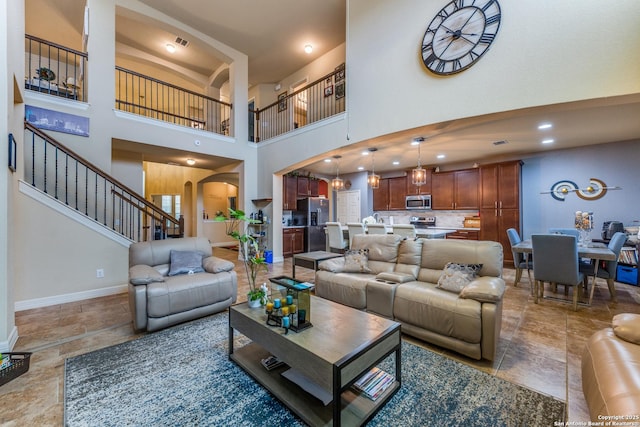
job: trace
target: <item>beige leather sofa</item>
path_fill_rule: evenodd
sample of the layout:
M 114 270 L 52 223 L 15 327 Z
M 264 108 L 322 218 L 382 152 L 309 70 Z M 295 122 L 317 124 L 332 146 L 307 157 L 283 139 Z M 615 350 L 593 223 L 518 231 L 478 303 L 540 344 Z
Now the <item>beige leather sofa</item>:
M 134 243 L 129 247 L 129 301 L 135 330 L 153 331 L 224 310 L 237 300 L 237 277 L 233 267 L 235 263 L 212 256 L 212 246 L 206 238 L 193 238 L 180 238 Z M 196 262 L 192 266 L 184 260 Z
M 612 327 L 598 331 L 590 337 L 583 352 L 582 359 L 582 382 L 583 392 L 590 411 L 591 420 L 595 422 L 615 422 L 619 425 L 638 425 L 640 421 L 640 315 L 626 313 L 613 316 Z
M 373 312 L 400 322 L 404 333 L 473 358 L 493 360 L 496 355 L 498 340 L 500 335 L 502 311 L 502 298 L 505 286 L 502 276 L 503 255 L 501 246 L 498 242 L 436 239 L 404 239 L 396 235 L 356 235 L 351 249 L 368 249 L 368 273 L 345 272 L 345 258 L 341 257 L 321 262 L 315 278 L 315 292 L 318 296 L 356 308 Z M 436 286 L 448 262 L 483 265 L 476 278 L 459 293 L 441 289 Z

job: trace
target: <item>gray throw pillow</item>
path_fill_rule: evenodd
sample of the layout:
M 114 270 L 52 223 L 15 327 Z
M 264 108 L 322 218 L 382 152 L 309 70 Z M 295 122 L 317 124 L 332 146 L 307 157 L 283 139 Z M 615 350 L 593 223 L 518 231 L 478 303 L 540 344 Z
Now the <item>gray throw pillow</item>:
M 136 285 L 144 285 L 149 284 L 153 282 L 163 282 L 164 278 L 161 273 L 152 267 L 148 265 L 143 265 L 141 264 L 130 267 L 129 272 L 129 280 L 131 284 Z
M 168 276 L 173 276 L 181 274 L 192 274 L 205 271 L 203 270 L 202 263 L 203 254 L 197 251 L 181 251 L 171 250 L 170 255 L 170 268 Z
M 203 267 L 206 272 L 212 273 L 216 273 L 228 271 L 232 271 L 236 265 L 233 262 L 212 256 L 203 259 Z
M 451 263 L 447 263 L 438 281 L 437 287 L 441 289 L 456 293 L 460 293 L 476 276 L 477 272 L 481 270 L 483 264 L 462 264 L 449 262 Z
M 368 266 L 368 257 L 369 249 L 359 249 L 357 250 L 345 250 L 345 262 L 343 272 L 358 273 L 372 273 Z

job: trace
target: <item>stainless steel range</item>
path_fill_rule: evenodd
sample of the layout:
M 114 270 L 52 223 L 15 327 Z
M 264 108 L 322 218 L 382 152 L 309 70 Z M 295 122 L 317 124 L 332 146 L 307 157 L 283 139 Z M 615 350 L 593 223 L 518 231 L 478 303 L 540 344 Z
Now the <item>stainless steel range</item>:
M 414 225 L 417 229 L 434 228 L 436 225 L 436 216 L 412 216 L 410 220 L 410 224 Z

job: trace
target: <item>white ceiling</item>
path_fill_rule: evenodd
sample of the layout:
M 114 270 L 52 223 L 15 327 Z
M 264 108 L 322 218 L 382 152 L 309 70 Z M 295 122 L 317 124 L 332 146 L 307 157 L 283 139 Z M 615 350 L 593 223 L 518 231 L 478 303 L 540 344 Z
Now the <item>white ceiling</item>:
M 358 166 L 371 167 L 371 158 L 364 158 L 361 153 L 370 147 L 378 148 L 375 158 L 376 173 L 411 168 L 417 164 L 417 148 L 409 145 L 413 138 L 422 136 L 421 157 L 423 166 L 452 165 L 461 166 L 521 156 L 546 150 L 555 150 L 587 145 L 640 139 L 640 95 L 635 95 L 511 112 L 440 124 L 379 137 L 315 159 L 302 168 L 320 176 L 335 174 L 335 164 L 326 163 L 323 159 L 340 154 L 340 174 L 355 172 Z M 189 26 L 246 54 L 249 59 L 249 81 L 251 85 L 277 82 L 345 41 L 345 0 L 279 0 L 275 2 L 248 0 L 140 0 L 146 4 Z M 117 54 L 141 54 L 178 64 L 194 83 L 205 82 L 222 63 L 209 46 L 198 42 L 194 37 L 118 7 L 116 24 Z M 52 17 L 63 20 L 74 28 L 81 29 L 83 0 L 26 0 L 27 32 L 71 47 L 80 48 L 61 38 L 60 27 Z M 148 161 L 183 163 L 190 153 L 160 150 L 143 146 Z M 191 41 L 188 48 L 179 48 L 174 55 L 165 50 L 166 43 L 175 41 L 176 35 Z M 215 169 L 233 160 L 220 158 L 199 159 L 198 167 Z M 541 131 L 536 128 L 540 122 L 553 123 L 551 130 Z M 314 51 L 310 56 L 302 51 L 306 43 L 314 45 Z M 543 145 L 540 140 L 548 137 L 556 139 L 553 144 Z M 126 142 L 118 141 L 115 146 L 122 149 L 127 147 Z M 445 159 L 436 159 L 437 154 L 445 154 Z M 502 145 L 492 144 L 503 140 L 508 142 Z M 398 165 L 390 164 L 397 159 Z

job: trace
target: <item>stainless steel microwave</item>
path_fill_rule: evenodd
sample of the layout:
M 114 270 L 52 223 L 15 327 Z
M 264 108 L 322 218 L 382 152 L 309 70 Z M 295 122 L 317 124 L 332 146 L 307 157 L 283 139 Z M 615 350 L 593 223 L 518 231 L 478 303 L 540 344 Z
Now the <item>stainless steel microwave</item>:
M 431 195 L 410 195 L 406 197 L 406 201 L 405 205 L 407 210 L 431 210 Z

